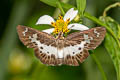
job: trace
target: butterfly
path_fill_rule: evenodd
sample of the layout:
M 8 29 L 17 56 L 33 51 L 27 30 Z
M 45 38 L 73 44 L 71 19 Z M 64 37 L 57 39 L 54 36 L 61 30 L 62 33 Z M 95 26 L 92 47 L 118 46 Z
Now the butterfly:
M 55 37 L 52 35 L 45 32 L 41 32 L 41 31 L 28 27 L 19 25 L 17 27 L 17 31 L 20 39 L 23 44 L 29 48 L 33 48 L 35 53 L 35 55 L 43 64 L 55 66 L 64 64 L 67 65 L 75 66 L 79 66 L 79 63 L 82 63 L 89 55 L 88 49 L 89 50 L 95 49 L 98 45 L 100 45 L 102 41 L 103 41 L 105 36 L 106 30 L 104 27 L 97 27 L 82 31 L 78 32 L 75 32 L 70 34 L 65 37 L 64 38 L 64 34 L 61 32 L 59 33 L 57 37 Z

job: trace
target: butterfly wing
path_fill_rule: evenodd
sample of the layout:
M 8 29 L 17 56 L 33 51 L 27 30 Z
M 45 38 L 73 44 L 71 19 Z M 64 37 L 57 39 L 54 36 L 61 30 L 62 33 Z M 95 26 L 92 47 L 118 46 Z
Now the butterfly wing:
M 95 49 L 99 44 L 100 46 L 100 44 L 103 40 L 105 36 L 106 30 L 105 28 L 101 27 L 97 27 L 95 28 L 91 28 L 91 29 L 80 32 L 76 32 L 71 34 L 66 37 L 66 39 L 64 49 L 64 62 L 65 62 L 64 64 L 72 65 L 76 66 L 80 65 L 78 63 L 78 61 L 81 63 L 87 58 L 89 54 L 88 50 Z
M 19 25 L 17 28 L 17 30 L 19 37 L 23 44 L 27 46 L 29 48 L 34 48 L 35 54 L 37 58 L 39 58 L 42 63 L 50 65 L 58 65 L 59 63 L 57 59 L 57 50 L 55 41 L 56 39 L 51 35 L 44 32 L 41 32 L 32 28 L 27 27 Z

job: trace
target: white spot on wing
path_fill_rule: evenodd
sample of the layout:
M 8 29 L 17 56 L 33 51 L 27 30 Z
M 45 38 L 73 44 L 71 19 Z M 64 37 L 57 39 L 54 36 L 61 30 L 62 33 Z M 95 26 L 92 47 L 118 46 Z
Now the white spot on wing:
M 96 29 L 94 29 L 94 33 L 98 35 L 95 36 L 99 37 L 100 35 L 101 34 L 97 32 Z
M 86 41 L 82 41 L 81 43 L 73 46 L 69 46 L 64 48 L 64 57 L 68 55 L 74 56 L 75 55 L 83 51 L 84 47 L 84 44 L 86 44 Z M 81 50 L 78 50 L 78 48 L 81 48 Z M 72 53 L 75 52 L 74 54 Z
M 29 38 L 31 41 L 31 42 L 35 42 L 37 45 L 39 49 L 39 51 L 42 51 L 42 53 L 46 53 L 47 55 L 49 55 L 54 54 L 57 58 L 57 48 L 54 47 L 50 45 L 48 46 L 43 44 L 38 40 L 37 39 L 37 34 L 33 34 L 32 38 L 30 35 Z M 43 49 L 39 48 L 42 47 L 43 47 Z M 50 53 L 48 54 L 47 54 L 48 51 Z
M 23 32 L 23 36 L 25 36 L 25 33 L 28 32 L 28 28 L 25 28 L 25 31 Z
M 30 35 L 29 38 L 30 40 L 31 38 L 31 42 L 36 42 L 37 44 L 36 40 L 37 42 L 37 34 L 33 34 L 33 39 Z
M 88 35 L 84 34 L 84 38 L 87 43 L 90 43 L 90 39 L 89 39 Z
M 93 40 L 93 37 L 90 37 L 90 40 Z
M 84 38 L 86 42 L 86 43 L 90 43 L 90 40 L 93 40 L 93 37 L 89 37 L 88 35 L 84 34 Z

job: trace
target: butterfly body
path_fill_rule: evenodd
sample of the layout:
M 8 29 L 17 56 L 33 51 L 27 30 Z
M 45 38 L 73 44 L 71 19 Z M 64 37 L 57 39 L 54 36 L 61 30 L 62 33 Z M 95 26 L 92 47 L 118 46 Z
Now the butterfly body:
M 95 49 L 101 43 L 105 36 L 106 31 L 105 28 L 101 27 L 98 27 L 83 31 L 79 32 L 76 32 L 71 34 L 66 37 L 64 37 L 62 32 L 60 32 L 56 38 L 53 36 L 44 32 L 39 31 L 32 28 L 27 27 L 19 25 L 17 28 L 18 34 L 20 39 L 23 43 L 25 45 L 29 48 L 33 48 L 36 56 L 43 64 L 52 65 L 58 65 L 65 64 L 67 65 L 78 66 L 80 61 L 81 64 L 89 55 L 89 54 L 88 50 Z

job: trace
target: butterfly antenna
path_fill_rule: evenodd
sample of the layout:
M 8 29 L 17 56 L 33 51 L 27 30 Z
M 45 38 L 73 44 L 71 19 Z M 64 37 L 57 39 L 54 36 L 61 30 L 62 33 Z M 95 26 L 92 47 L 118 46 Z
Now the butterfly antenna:
M 63 38 L 63 32 L 59 32 L 58 35 L 57 39 L 58 37 L 58 39 Z

